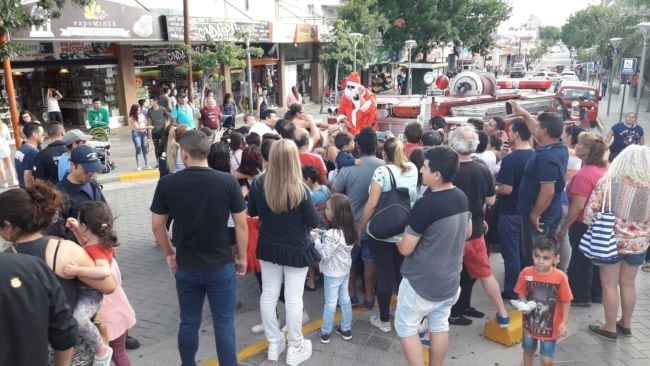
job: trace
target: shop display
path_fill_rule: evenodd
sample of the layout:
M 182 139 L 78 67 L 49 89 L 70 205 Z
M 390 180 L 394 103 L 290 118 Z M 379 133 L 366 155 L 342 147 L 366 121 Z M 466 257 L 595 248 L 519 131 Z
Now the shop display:
M 8 125 L 11 131 L 12 126 L 11 123 L 11 116 L 9 106 L 9 102 L 5 85 L 5 74 L 0 74 L 0 121 Z M 21 105 L 22 105 L 19 90 L 15 90 L 16 102 L 17 107 L 20 109 Z

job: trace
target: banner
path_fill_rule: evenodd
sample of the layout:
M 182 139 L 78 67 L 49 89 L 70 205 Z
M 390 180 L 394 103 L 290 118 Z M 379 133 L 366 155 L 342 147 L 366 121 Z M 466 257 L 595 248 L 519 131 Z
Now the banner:
M 294 40 L 294 43 L 318 43 L 318 28 L 316 25 L 308 24 L 296 24 Z
M 250 33 L 250 40 L 253 42 L 271 42 L 272 34 L 272 26 L 270 22 L 245 23 L 226 20 L 218 20 L 214 18 L 200 17 L 190 17 L 189 22 L 190 41 L 194 42 L 221 41 L 242 42 L 246 40 L 238 36 L 246 32 Z M 167 40 L 184 42 L 184 33 L 183 16 L 165 16 L 167 34 Z

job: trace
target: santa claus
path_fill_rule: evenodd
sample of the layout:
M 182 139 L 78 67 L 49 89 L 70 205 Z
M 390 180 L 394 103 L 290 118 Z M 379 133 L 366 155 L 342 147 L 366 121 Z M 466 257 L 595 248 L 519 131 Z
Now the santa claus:
M 347 81 L 345 88 L 345 95 L 340 101 L 338 111 L 337 122 L 345 124 L 351 134 L 356 135 L 361 130 L 366 127 L 371 127 L 377 131 L 376 119 L 377 115 L 377 110 L 376 95 L 360 84 L 360 75 L 356 72 L 352 72 Z

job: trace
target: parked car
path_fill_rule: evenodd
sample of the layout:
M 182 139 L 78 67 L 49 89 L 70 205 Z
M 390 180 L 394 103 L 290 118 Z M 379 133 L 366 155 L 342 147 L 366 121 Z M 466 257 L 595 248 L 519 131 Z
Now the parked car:
M 586 83 L 570 83 L 567 81 L 563 81 L 558 90 L 558 95 L 567 109 L 571 112 L 571 119 L 573 120 L 580 121 L 583 128 L 590 127 L 595 127 L 598 114 L 598 106 L 600 99 L 599 91 L 598 87 L 590 85 Z M 582 109 L 586 109 L 586 118 L 582 121 L 579 115 Z
M 524 64 L 522 63 L 518 63 L 514 64 L 510 72 L 510 78 L 522 78 L 524 77 L 526 72 L 526 68 Z

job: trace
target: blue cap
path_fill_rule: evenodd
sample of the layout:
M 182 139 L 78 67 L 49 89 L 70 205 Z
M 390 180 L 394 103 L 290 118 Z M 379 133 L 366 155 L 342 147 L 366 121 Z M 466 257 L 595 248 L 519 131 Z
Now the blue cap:
M 102 169 L 102 165 L 98 158 L 97 154 L 94 148 L 84 145 L 80 145 L 73 149 L 71 153 L 70 162 L 77 164 L 81 164 L 87 172 L 97 172 Z

